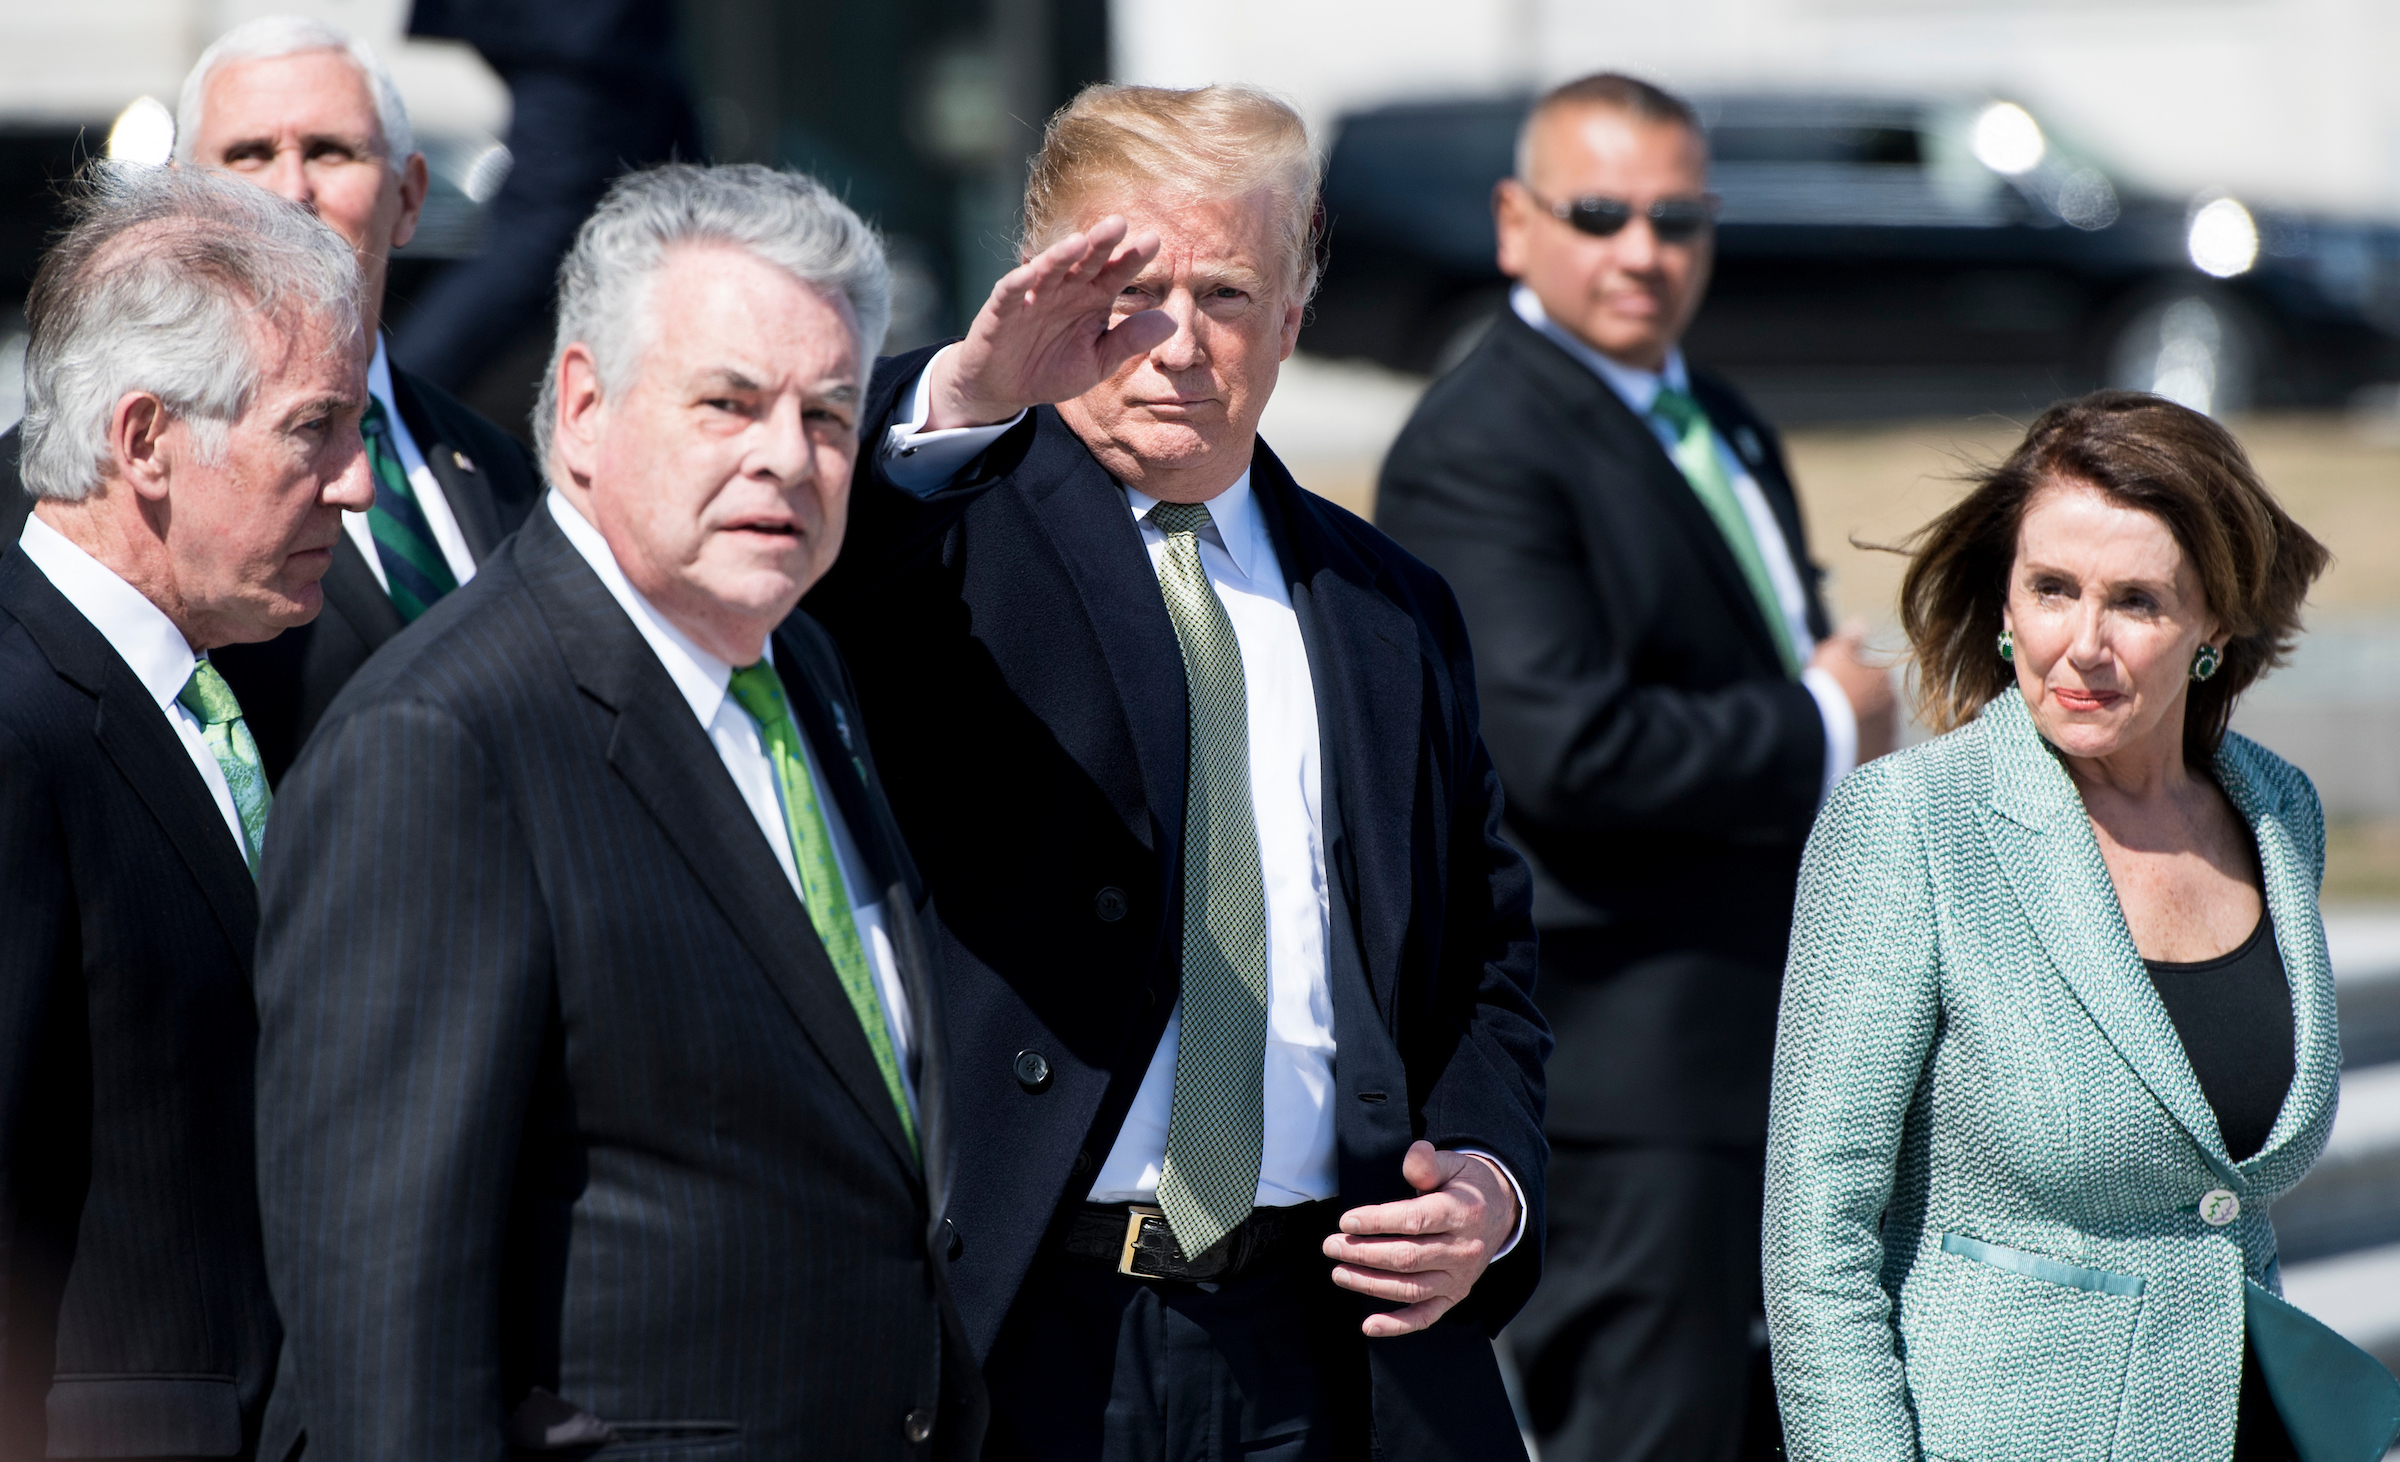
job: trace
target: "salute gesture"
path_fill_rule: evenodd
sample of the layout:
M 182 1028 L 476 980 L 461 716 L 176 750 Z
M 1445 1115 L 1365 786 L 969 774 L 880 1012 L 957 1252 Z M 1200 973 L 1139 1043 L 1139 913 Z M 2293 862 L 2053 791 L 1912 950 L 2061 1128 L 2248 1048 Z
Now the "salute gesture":
M 1075 398 L 1109 377 L 1125 362 L 1152 349 L 1173 335 L 1174 321 L 1158 310 L 1142 311 L 1110 324 L 1116 298 L 1159 252 L 1160 239 L 1152 230 L 1129 236 L 1126 218 L 1112 214 L 1086 231 L 1069 234 L 1000 279 L 962 342 L 939 353 L 930 365 L 930 412 L 925 427 L 932 430 L 989 425 L 1009 420 L 1028 407 Z

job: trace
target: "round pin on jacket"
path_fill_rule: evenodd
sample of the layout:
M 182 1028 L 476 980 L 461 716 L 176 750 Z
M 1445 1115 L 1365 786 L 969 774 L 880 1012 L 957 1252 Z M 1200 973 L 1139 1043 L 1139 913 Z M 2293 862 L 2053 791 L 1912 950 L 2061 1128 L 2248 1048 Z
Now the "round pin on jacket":
M 2239 1217 L 2241 1205 L 2238 1196 L 2229 1190 L 2220 1188 L 2211 1190 L 2202 1196 L 2198 1205 L 2198 1213 L 2204 1222 L 2213 1227 L 2223 1227 Z

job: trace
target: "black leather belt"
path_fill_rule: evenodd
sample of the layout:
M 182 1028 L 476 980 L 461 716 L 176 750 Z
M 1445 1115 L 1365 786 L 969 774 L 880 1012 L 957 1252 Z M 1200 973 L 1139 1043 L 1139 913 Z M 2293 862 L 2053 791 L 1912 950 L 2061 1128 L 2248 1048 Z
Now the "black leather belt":
M 1156 1205 L 1087 1204 L 1070 1219 L 1061 1247 L 1070 1258 L 1107 1265 L 1130 1277 L 1187 1282 L 1228 1282 L 1272 1259 L 1300 1251 L 1319 1252 L 1324 1238 L 1337 1230 L 1341 1207 L 1339 1198 L 1291 1206 L 1255 1208 L 1247 1218 L 1196 1259 L 1185 1257 Z

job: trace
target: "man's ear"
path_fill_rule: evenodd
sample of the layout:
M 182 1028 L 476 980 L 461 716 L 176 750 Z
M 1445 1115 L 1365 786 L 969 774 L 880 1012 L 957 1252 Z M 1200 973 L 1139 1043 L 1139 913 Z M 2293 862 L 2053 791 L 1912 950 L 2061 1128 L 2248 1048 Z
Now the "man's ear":
M 111 412 L 108 427 L 108 443 L 112 475 L 127 483 L 130 489 L 146 501 L 163 502 L 167 497 L 176 452 L 164 441 L 174 419 L 162 400 L 152 392 L 130 391 L 120 398 Z M 188 431 L 178 445 L 190 442 Z
M 588 345 L 578 341 L 562 350 L 557 367 L 556 414 L 551 424 L 552 453 L 567 480 L 588 491 L 606 421 L 606 404 L 596 361 Z
M 1505 178 L 1494 185 L 1492 201 L 1495 222 L 1497 267 L 1503 275 L 1513 279 L 1522 277 L 1526 267 L 1524 240 L 1529 202 L 1524 185 L 1511 178 Z
M 399 170 L 399 190 L 401 211 L 394 228 L 390 247 L 396 249 L 405 245 L 413 238 L 431 185 L 425 156 L 420 152 L 410 154 Z

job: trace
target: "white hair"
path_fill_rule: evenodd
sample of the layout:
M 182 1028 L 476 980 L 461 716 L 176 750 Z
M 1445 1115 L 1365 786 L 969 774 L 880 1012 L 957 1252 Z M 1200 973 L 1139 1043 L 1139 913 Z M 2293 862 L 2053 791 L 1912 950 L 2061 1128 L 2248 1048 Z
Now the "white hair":
M 44 257 L 29 294 L 20 477 L 34 497 L 79 502 L 94 489 L 110 461 L 109 428 L 116 404 L 127 392 L 150 391 L 189 426 L 204 459 L 222 460 L 227 426 L 246 410 L 261 378 L 260 327 L 288 353 L 314 338 L 327 351 L 352 347 L 362 327 L 360 270 L 349 244 L 311 212 L 252 184 L 207 170 L 98 163 L 88 168 L 70 205 L 72 225 Z
M 890 277 L 883 244 L 876 231 L 816 180 L 801 173 L 750 164 L 707 167 L 672 163 L 619 178 L 581 228 L 559 269 L 558 332 L 532 421 L 542 461 L 547 464 L 556 409 L 559 362 L 570 345 L 582 343 L 593 353 L 604 393 L 613 398 L 629 388 L 650 340 L 650 285 L 667 251 L 676 245 L 714 243 L 740 248 L 813 288 L 846 298 L 854 315 L 862 374 L 880 351 L 890 318 Z
M 316 19 L 293 15 L 270 15 L 248 21 L 219 38 L 204 51 L 184 80 L 176 115 L 175 157 L 191 163 L 202 118 L 207 82 L 216 70 L 229 63 L 277 58 L 320 50 L 336 50 L 352 63 L 369 88 L 383 137 L 386 165 L 397 168 L 416 150 L 406 107 L 386 64 L 372 48 L 338 28 Z

